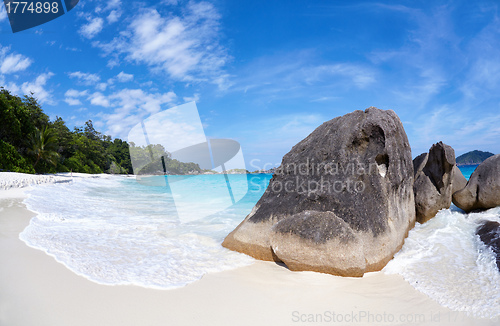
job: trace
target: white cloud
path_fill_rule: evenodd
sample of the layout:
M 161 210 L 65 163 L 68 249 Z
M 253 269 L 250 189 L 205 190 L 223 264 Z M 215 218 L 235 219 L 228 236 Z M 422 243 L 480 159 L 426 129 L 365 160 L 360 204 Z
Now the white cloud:
M 103 28 L 104 24 L 104 20 L 103 19 L 99 17 L 94 17 L 96 18 L 89 18 L 88 23 L 81 26 L 79 33 L 83 36 L 89 39 L 91 39 L 97 35 L 99 33 L 100 33 Z
M 122 14 L 123 13 L 119 10 L 113 10 L 108 14 L 107 19 L 108 23 L 111 24 L 117 22 L 120 18 Z
M 4 74 L 12 73 L 25 70 L 26 69 L 31 65 L 32 61 L 31 59 L 20 54 L 11 54 L 2 59 L 2 62 L 0 68 L 0 72 Z
M 86 96 L 88 92 L 87 90 L 81 91 L 79 91 L 74 89 L 70 89 L 66 91 L 65 94 L 66 97 L 79 97 Z
M 322 97 L 315 98 L 309 101 L 312 102 L 323 102 L 336 101 L 340 99 L 340 97 L 324 96 L 320 96 Z
M 117 106 L 119 106 L 122 112 L 129 113 L 136 109 L 140 109 L 146 113 L 151 114 L 156 113 L 161 110 L 161 106 L 167 103 L 171 103 L 176 97 L 175 93 L 171 92 L 165 93 L 157 93 L 153 94 L 145 92 L 141 89 L 124 89 L 111 95 L 110 97 L 117 102 Z
M 78 98 L 78 97 L 82 97 L 87 95 L 88 91 L 87 90 L 81 91 L 79 91 L 74 89 L 70 89 L 65 92 L 65 99 L 64 101 L 69 105 L 73 106 L 78 105 L 82 105 L 82 103 Z
M 13 73 L 25 70 L 32 64 L 33 60 L 25 56 L 20 54 L 10 53 L 10 47 L 2 47 L 0 44 L 0 73 L 5 74 Z
M 178 5 L 178 0 L 162 0 L 161 3 L 167 5 L 175 6 Z
M 90 99 L 91 104 L 98 106 L 108 107 L 111 105 L 107 97 L 101 93 L 99 92 L 95 92 L 89 96 L 89 101 Z
M 96 74 L 85 73 L 78 71 L 69 73 L 68 74 L 70 78 L 77 78 L 81 84 L 86 85 L 93 85 L 97 84 L 100 80 L 100 77 Z
M 51 105 L 55 105 L 51 92 L 45 89 L 47 82 L 54 74 L 51 72 L 47 72 L 39 75 L 34 81 L 30 82 L 23 82 L 20 86 L 15 83 L 11 83 L 7 84 L 7 89 L 11 90 L 13 93 L 29 95 L 33 92 L 33 96 L 38 99 L 42 103 L 46 103 Z
M 112 24 L 118 22 L 121 17 L 123 13 L 121 6 L 121 0 L 97 1 L 90 0 L 86 2 L 93 2 L 95 6 L 93 12 L 88 11 L 84 13 L 85 12 L 79 12 L 77 15 L 81 18 L 85 19 L 86 22 L 80 27 L 79 33 L 84 37 L 88 39 L 92 39 L 104 29 L 106 24 Z
M 357 88 L 363 88 L 370 85 L 376 81 L 374 71 L 371 69 L 357 65 L 345 63 L 336 63 L 338 64 L 322 65 L 303 68 L 302 74 L 305 82 L 310 84 L 332 77 L 347 77 Z
M 105 2 L 106 6 L 104 7 L 100 6 L 104 3 L 101 1 L 95 1 L 93 2 L 97 2 L 94 12 L 98 14 L 109 12 L 111 11 L 120 9 L 121 5 L 121 0 L 111 0 Z M 82 16 L 85 16 L 83 13 Z M 89 0 L 91 1 L 93 0 Z
M 183 97 L 184 102 L 191 102 L 193 101 L 198 102 L 200 98 L 200 94 L 196 93 L 193 96 L 189 97 Z
M 366 3 L 366 6 L 378 9 L 392 11 L 411 22 L 412 28 L 406 31 L 406 40 L 400 48 L 392 48 L 374 51 L 369 55 L 369 59 L 376 65 L 387 64 L 391 66 L 392 74 L 385 69 L 386 87 L 393 89 L 394 94 L 409 103 L 417 109 L 423 109 L 455 78 L 457 71 L 461 70 L 467 63 L 459 49 L 464 40 L 456 35 L 452 14 L 454 9 L 452 3 L 440 6 L 432 7 L 428 10 L 424 10 L 407 7 L 400 5 L 389 5 Z
M 101 106 L 107 108 L 114 108 L 113 113 L 101 114 L 108 128 L 106 132 L 115 135 L 125 136 L 131 126 L 135 125 L 142 118 L 158 112 L 162 109 L 163 105 L 172 103 L 176 98 L 175 92 L 159 93 L 149 93 L 141 89 L 122 89 L 122 90 L 106 95 L 100 92 L 96 92 L 90 95 L 88 99 L 92 105 Z
M 255 95 L 255 100 L 267 102 L 279 99 L 284 100 L 294 98 L 309 99 L 313 101 L 319 99 L 333 98 L 338 99 L 348 96 L 350 91 L 369 90 L 376 84 L 380 74 L 378 70 L 369 65 L 362 63 L 336 62 L 328 62 L 318 56 L 315 50 L 300 50 L 260 57 L 247 64 L 238 74 L 240 79 L 235 81 L 232 90 L 246 93 L 250 92 Z
M 455 149 L 457 155 L 472 149 L 491 150 L 497 146 L 500 135 L 500 115 L 497 113 L 488 113 L 484 112 L 479 116 L 476 110 L 464 107 L 443 105 L 418 118 L 409 133 L 409 139 L 412 145 L 412 151 L 414 156 L 427 151 L 434 142 L 442 141 L 451 146 Z
M 121 6 L 121 0 L 109 0 L 108 2 L 107 0 L 107 5 L 105 9 L 106 10 L 110 10 L 118 8 Z
M 123 71 L 116 76 L 118 81 L 121 82 L 127 82 L 133 80 L 134 76 L 131 74 L 124 73 Z
M 468 46 L 468 56 L 469 68 L 460 88 L 465 97 L 477 101 L 483 101 L 491 97 L 491 95 L 497 96 L 500 85 L 500 65 L 498 61 L 500 54 L 500 20 L 494 19 L 491 23 L 487 25 L 473 38 Z
M 82 105 L 82 103 L 79 99 L 75 98 L 67 97 L 64 101 L 69 105 L 74 106 L 78 105 Z
M 109 62 L 112 66 L 119 64 L 119 57 L 124 56 L 128 61 L 148 65 L 152 70 L 166 72 L 173 79 L 187 82 L 198 81 L 208 81 L 224 87 L 227 77 L 222 68 L 230 58 L 227 54 L 226 49 L 219 44 L 219 24 L 220 16 L 212 4 L 205 2 L 189 2 L 184 9 L 184 15 L 180 16 L 168 15 L 163 15 L 154 9 L 145 9 L 133 18 L 127 30 L 121 33 L 110 42 L 94 42 L 93 45 L 102 49 L 109 57 Z
M 96 88 L 101 91 L 105 91 L 107 89 L 108 85 L 108 83 L 100 83 L 96 85 Z
M 52 105 L 56 104 L 50 91 L 44 89 L 47 82 L 54 74 L 51 72 L 42 73 L 31 82 L 25 82 L 20 85 L 14 82 L 7 83 L 3 75 L 2 74 L 8 74 L 26 70 L 33 62 L 31 59 L 20 54 L 8 53 L 10 51 L 10 47 L 3 47 L 0 45 L 0 80 L 12 93 L 20 95 L 30 95 L 32 92 L 36 98 L 42 103 L 46 103 Z
M 114 108 L 112 113 L 101 113 L 101 116 L 109 129 L 105 132 L 116 136 L 126 137 L 130 128 L 139 122 L 143 118 L 158 112 L 163 109 L 166 104 L 173 104 L 177 97 L 175 93 L 171 91 L 166 93 L 150 93 L 141 89 L 123 89 L 108 95 L 104 95 L 98 92 L 94 93 L 88 98 L 92 104 L 110 108 Z

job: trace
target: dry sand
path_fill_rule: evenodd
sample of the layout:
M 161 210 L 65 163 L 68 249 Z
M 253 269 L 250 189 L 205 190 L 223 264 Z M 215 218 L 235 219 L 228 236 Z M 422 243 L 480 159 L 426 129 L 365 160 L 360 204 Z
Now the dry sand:
M 345 278 L 311 272 L 292 272 L 274 263 L 257 261 L 253 265 L 229 271 L 205 275 L 202 279 L 183 288 L 172 290 L 155 290 L 132 286 L 109 286 L 97 284 L 75 274 L 43 252 L 29 247 L 19 239 L 19 234 L 28 224 L 34 213 L 28 211 L 22 202 L 23 194 L 18 188 L 6 187 L 10 190 L 0 190 L 0 326 L 69 326 L 110 325 L 125 326 L 162 325 L 389 325 L 498 325 L 498 321 L 471 318 L 443 307 L 414 289 L 398 275 L 386 275 L 380 272 L 367 274 L 362 278 Z M 16 179 L 12 175 L 6 178 L 1 172 L 0 179 Z

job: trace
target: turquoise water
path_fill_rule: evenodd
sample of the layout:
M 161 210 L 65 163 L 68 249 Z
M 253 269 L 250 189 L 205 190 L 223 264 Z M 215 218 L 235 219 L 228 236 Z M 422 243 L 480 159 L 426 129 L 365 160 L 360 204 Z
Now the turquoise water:
M 462 173 L 467 180 L 469 180 L 470 177 L 475 170 L 478 166 L 479 165 L 471 165 L 467 166 L 459 166 L 459 168 Z
M 213 190 L 213 196 L 207 196 L 207 189 L 226 189 L 227 182 L 218 175 L 206 175 L 188 178 L 192 191 L 186 194 L 181 191 L 171 191 L 168 187 L 148 186 L 138 183 L 134 177 L 108 176 L 101 178 L 76 178 L 70 183 L 41 185 L 33 188 L 25 202 L 28 208 L 39 214 L 30 221 L 29 226 L 20 234 L 20 238 L 30 246 L 44 251 L 76 273 L 100 284 L 129 284 L 152 288 L 167 289 L 183 286 L 199 279 L 205 274 L 251 264 L 254 260 L 247 256 L 227 250 L 221 246 L 224 237 L 236 227 L 251 210 L 266 188 L 271 175 L 231 175 L 230 184 L 235 193 L 242 187 L 246 187 L 246 195 L 234 205 L 226 206 L 226 202 L 220 200 L 220 192 Z M 178 213 L 178 207 L 183 208 L 185 214 L 181 217 Z M 162 176 L 154 181 L 162 182 Z

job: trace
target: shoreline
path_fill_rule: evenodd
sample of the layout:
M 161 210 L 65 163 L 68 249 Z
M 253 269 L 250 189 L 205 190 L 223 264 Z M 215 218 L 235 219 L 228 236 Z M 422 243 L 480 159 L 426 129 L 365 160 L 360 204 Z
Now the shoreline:
M 21 189 L 0 190 L 0 304 L 0 325 L 76 326 L 81 325 L 254 325 L 310 325 L 333 323 L 416 325 L 495 325 L 497 320 L 477 319 L 447 309 L 416 290 L 399 275 L 388 275 L 381 272 L 370 273 L 362 278 L 347 278 L 312 272 L 292 272 L 272 262 L 257 261 L 252 265 L 218 273 L 207 274 L 200 280 L 181 288 L 169 290 L 158 290 L 129 285 L 103 285 L 95 283 L 75 274 L 42 251 L 29 247 L 19 239 L 19 233 L 24 229 L 35 214 L 27 209 L 22 201 L 26 196 Z

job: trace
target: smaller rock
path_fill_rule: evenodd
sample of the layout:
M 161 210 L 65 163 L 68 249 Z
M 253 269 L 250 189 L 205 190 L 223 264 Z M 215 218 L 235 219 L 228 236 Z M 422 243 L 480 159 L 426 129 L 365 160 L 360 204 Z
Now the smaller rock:
M 459 168 L 455 165 L 453 168 L 453 178 L 452 183 L 453 193 L 454 193 L 466 187 L 468 181 L 467 180 L 463 175 Z
M 483 163 L 478 166 L 471 176 L 466 186 L 453 194 L 453 204 L 467 212 L 474 210 L 484 210 L 500 206 L 500 154 L 486 159 Z
M 497 267 L 500 272 L 500 223 L 493 221 L 484 221 L 481 226 L 477 227 L 476 233 L 480 238 L 482 242 L 492 250 L 496 257 L 496 261 Z
M 439 210 L 450 207 L 452 200 L 452 193 L 453 173 L 455 165 L 455 154 L 453 148 L 441 142 L 433 145 L 428 153 L 424 153 L 414 159 L 415 179 L 414 188 L 416 211 L 416 218 L 418 222 L 423 223 L 435 216 Z
M 429 155 L 429 153 L 422 153 L 413 160 L 414 172 L 414 176 L 416 176 L 418 172 L 421 172 L 424 168 L 427 163 Z

